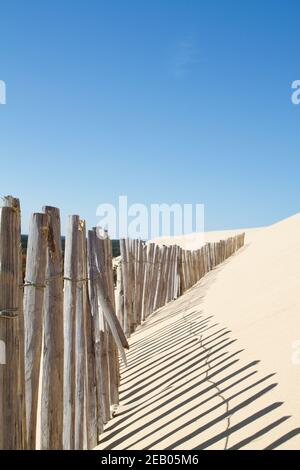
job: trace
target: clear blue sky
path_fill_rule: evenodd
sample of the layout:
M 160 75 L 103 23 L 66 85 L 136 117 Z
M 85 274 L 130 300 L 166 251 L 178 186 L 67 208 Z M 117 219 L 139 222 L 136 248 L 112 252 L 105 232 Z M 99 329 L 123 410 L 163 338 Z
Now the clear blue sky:
M 205 203 L 206 230 L 269 224 L 300 211 L 300 106 L 291 105 L 291 83 L 300 77 L 300 0 L 150 0 L 27 0 L 0 2 L 0 79 L 7 83 L 7 104 L 0 107 L 0 193 L 18 195 L 22 203 L 25 232 L 30 212 L 39 210 L 45 204 L 61 207 L 63 217 L 77 212 L 92 225 L 96 224 L 95 207 L 102 202 L 116 202 L 118 195 L 127 194 L 131 203 Z

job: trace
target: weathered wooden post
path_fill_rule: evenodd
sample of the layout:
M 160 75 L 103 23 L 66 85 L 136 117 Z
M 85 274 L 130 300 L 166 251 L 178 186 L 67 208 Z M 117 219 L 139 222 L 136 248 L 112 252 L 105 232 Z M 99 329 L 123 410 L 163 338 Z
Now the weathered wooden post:
M 187 277 L 187 288 L 188 290 L 191 286 L 191 254 L 190 250 L 185 250 L 186 261 Z
M 49 219 L 46 275 L 46 286 L 44 296 L 44 336 L 43 369 L 41 403 L 41 446 L 42 450 L 62 449 L 63 445 L 62 436 L 63 438 L 63 289 L 62 256 L 60 222 L 60 216 L 59 209 L 47 206 L 42 209 L 48 215 Z
M 124 295 L 123 284 L 121 260 L 120 260 L 116 268 L 116 279 L 117 277 L 116 286 L 116 310 L 117 316 L 121 325 L 124 331 Z
M 144 278 L 143 292 L 142 303 L 142 321 L 145 321 L 147 316 L 147 305 L 149 284 L 150 270 L 150 261 L 149 263 L 152 248 L 150 247 L 154 245 L 149 244 L 144 246 L 143 252 L 143 256 Z
M 156 246 L 155 244 L 154 249 L 152 267 L 153 272 L 152 274 L 151 285 L 148 294 L 149 298 L 148 309 L 150 315 L 155 310 L 154 303 L 155 305 L 155 300 L 157 288 L 157 283 L 161 258 L 160 248 L 157 244 Z
M 140 321 L 141 315 L 140 316 L 141 302 L 141 273 L 140 267 L 141 245 L 141 241 L 139 240 L 135 240 L 135 252 L 134 256 L 135 274 L 135 285 L 134 289 L 135 293 L 134 316 L 135 328 L 139 325 L 141 320 Z
M 36 213 L 32 215 L 29 230 L 27 249 L 25 281 L 24 282 L 24 313 L 25 335 L 25 373 L 26 395 L 27 441 L 27 448 L 34 450 L 36 446 L 37 413 L 40 370 L 43 331 L 44 315 L 43 309 L 45 284 L 48 231 L 48 215 L 43 213 L 40 214 Z
M 130 290 L 131 292 L 130 278 L 129 259 L 128 244 L 126 239 L 120 239 L 121 262 L 122 276 L 123 281 L 124 303 L 124 327 L 123 325 L 125 335 L 128 337 L 130 336 L 131 300 Z
M 19 359 L 18 394 L 19 411 L 18 412 L 18 429 L 19 427 L 18 445 L 20 449 L 26 449 L 27 435 L 26 429 L 25 390 L 25 370 L 24 347 L 24 325 L 23 302 L 23 290 L 21 287 L 23 283 L 23 261 L 22 256 L 21 233 L 21 212 L 19 199 L 12 196 L 5 196 L 3 199 L 3 206 L 9 207 L 13 208 L 17 216 L 17 226 L 16 230 L 20 241 L 18 249 L 19 265 L 19 287 L 20 285 L 19 294 L 19 309 L 17 322 L 18 326 Z
M 15 450 L 24 448 L 22 432 L 22 408 L 18 394 L 20 390 L 21 365 L 20 362 L 20 347 L 22 343 L 20 337 L 19 320 L 20 309 L 22 309 L 20 302 L 20 242 L 21 244 L 19 218 L 21 213 L 13 207 L 2 207 L 0 210 L 0 354 L 0 450 Z
M 195 278 L 195 283 L 197 283 L 200 277 L 199 266 L 200 268 L 199 261 L 199 250 L 195 250 L 194 253 L 194 260 Z
M 170 254 L 171 254 L 169 245 L 164 248 L 166 250 L 165 254 L 164 265 L 162 265 L 162 280 L 161 301 L 161 306 L 165 306 L 168 292 L 169 268 Z
M 111 418 L 111 399 L 115 389 L 112 389 L 113 376 L 112 371 L 114 365 L 112 362 L 112 341 L 103 310 L 103 305 L 100 299 L 100 288 L 102 289 L 105 299 L 110 300 L 110 297 L 108 289 L 106 252 L 105 241 L 103 238 L 98 238 L 96 230 L 94 229 L 95 238 L 94 239 L 94 255 L 98 272 L 96 275 L 96 283 L 98 303 L 99 326 L 100 336 L 99 344 L 100 342 L 101 376 L 101 382 L 103 405 L 103 412 L 104 424 L 108 422 Z
M 183 250 L 180 246 L 179 251 L 179 291 L 179 295 L 183 295 L 183 294 L 185 290 L 185 282 L 184 278 L 185 274 L 184 269 L 184 257 Z
M 97 418 L 97 435 L 100 435 L 103 431 L 103 426 L 106 421 L 107 423 L 107 416 L 108 410 L 104 405 L 105 401 L 102 396 L 108 396 L 107 384 L 104 383 L 103 377 L 101 353 L 100 334 L 100 328 L 99 311 L 97 289 L 97 277 L 99 274 L 96 263 L 95 252 L 96 235 L 94 231 L 90 230 L 88 232 L 88 242 L 87 246 L 88 254 L 88 279 L 89 295 L 91 314 L 91 325 L 93 346 L 95 357 L 95 375 Z M 92 380 L 92 374 L 89 379 Z
M 113 262 L 113 258 L 112 243 L 111 239 L 107 236 L 107 242 L 108 258 L 107 256 L 108 263 L 108 267 L 107 267 L 109 275 L 110 285 L 110 299 L 116 313 L 115 290 L 114 279 Z M 115 340 L 113 336 L 113 349 L 115 365 L 115 380 L 116 386 L 115 405 L 119 405 L 119 397 L 120 375 L 120 368 L 118 348 Z M 122 328 L 123 331 L 123 327 Z
M 119 393 L 118 389 L 119 385 L 119 368 L 118 353 L 114 338 L 110 329 L 106 321 L 104 322 L 108 345 L 109 376 L 110 382 L 110 404 L 115 405 L 119 404 Z M 114 286 L 113 283 L 113 271 L 112 262 L 111 243 L 106 230 L 104 240 L 97 240 L 100 247 L 102 244 L 101 255 L 103 266 L 103 275 L 102 279 L 104 284 L 103 287 L 110 302 L 115 310 Z
M 84 322 L 86 353 L 86 363 L 85 386 L 85 414 L 87 434 L 87 448 L 92 449 L 97 445 L 98 441 L 97 405 L 96 369 L 95 346 L 94 341 L 93 320 L 91 306 L 91 302 L 88 293 L 88 284 L 89 280 L 87 252 L 87 242 L 85 239 L 84 246 L 84 264 L 86 276 L 88 282 L 84 283 L 85 294 L 84 296 L 86 304 Z
M 108 336 L 105 326 L 103 313 L 100 312 L 99 335 L 100 359 L 100 376 L 101 380 L 99 386 L 100 391 L 102 399 L 103 417 L 103 424 L 105 424 L 111 419 L 110 398 L 110 381 L 109 358 Z
M 139 240 L 138 251 L 138 273 L 139 271 L 138 278 L 138 286 L 139 294 L 138 292 L 139 300 L 138 305 L 137 320 L 139 325 L 141 324 L 142 320 L 142 307 L 143 297 L 144 277 L 145 273 L 143 259 L 144 246 L 144 242 L 141 240 Z
M 84 419 L 85 382 L 86 364 L 86 359 L 85 328 L 86 306 L 86 284 L 87 280 L 86 257 L 86 251 L 85 247 L 86 241 L 86 235 L 85 222 L 80 219 L 78 226 L 78 259 L 77 270 L 76 297 L 75 330 L 75 413 L 74 448 L 81 451 L 84 447 L 84 434 L 86 430 Z
M 136 269 L 136 252 L 137 240 L 133 239 L 135 240 L 130 240 L 130 268 L 132 283 L 132 305 L 131 326 L 131 333 L 135 331 L 137 325 L 136 306 L 137 308 L 136 301 L 137 303 L 136 294 L 136 278 L 137 274 Z
M 164 304 L 168 303 L 171 299 L 170 298 L 170 293 L 172 281 L 172 261 L 173 251 L 173 247 L 171 244 L 168 248 L 168 253 L 166 269 L 166 294 L 164 302 Z
M 172 295 L 172 299 L 174 300 L 178 298 L 180 287 L 180 266 L 181 260 L 180 247 L 177 245 L 175 245 L 174 260 L 173 266 L 174 266 L 173 282 L 173 286 L 172 291 L 173 289 Z
M 70 450 L 75 448 L 75 363 L 75 334 L 77 297 L 78 267 L 79 227 L 80 220 L 78 215 L 73 215 L 68 218 L 67 229 L 65 243 L 64 272 L 64 310 L 63 314 L 64 322 L 64 412 L 64 426 L 63 441 L 65 450 Z
M 164 288 L 165 279 L 164 278 L 164 269 L 166 257 L 167 249 L 165 245 L 160 248 L 160 257 L 158 269 L 157 285 L 156 290 L 154 305 L 154 311 L 162 306 L 162 296 Z
M 105 280 L 101 256 L 101 250 L 99 246 L 99 241 L 95 230 L 88 232 L 88 248 L 89 270 L 89 290 L 94 326 L 96 361 L 97 385 L 97 393 L 100 398 L 100 404 L 98 401 L 98 409 L 102 415 L 102 426 L 110 417 L 109 377 L 108 370 L 107 343 L 107 336 L 104 327 L 104 320 L 108 325 L 120 352 L 122 359 L 126 365 L 126 356 L 123 348 L 129 348 L 128 343 L 117 317 L 109 295 L 106 289 L 107 284 Z

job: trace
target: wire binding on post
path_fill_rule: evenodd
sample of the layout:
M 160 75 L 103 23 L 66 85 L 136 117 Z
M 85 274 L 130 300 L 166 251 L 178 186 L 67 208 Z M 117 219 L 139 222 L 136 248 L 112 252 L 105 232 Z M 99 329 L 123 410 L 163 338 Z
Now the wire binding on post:
M 5 309 L 1 309 L 0 312 L 0 318 L 9 319 L 11 319 L 18 318 L 18 314 L 15 312 L 18 312 L 19 309 L 17 308 L 7 308 Z

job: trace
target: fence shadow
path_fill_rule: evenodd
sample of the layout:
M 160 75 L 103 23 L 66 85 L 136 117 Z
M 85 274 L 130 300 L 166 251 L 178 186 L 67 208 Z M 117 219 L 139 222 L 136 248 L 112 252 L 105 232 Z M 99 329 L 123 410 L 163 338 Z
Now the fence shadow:
M 271 370 L 267 375 L 260 371 L 260 361 L 255 357 L 251 363 L 243 359 L 243 350 L 237 348 L 235 339 L 227 328 L 217 323 L 213 314 L 207 316 L 201 309 L 201 304 L 206 292 L 215 281 L 218 273 L 225 265 L 217 267 L 182 297 L 159 310 L 132 336 L 127 369 L 123 369 L 120 392 L 121 404 L 114 418 L 107 426 L 101 438 L 99 449 L 222 449 L 231 450 L 249 448 L 261 449 L 259 442 L 263 438 L 267 449 L 274 449 L 300 434 L 300 428 L 288 429 L 290 416 L 283 413 L 283 402 L 278 400 L 276 376 Z

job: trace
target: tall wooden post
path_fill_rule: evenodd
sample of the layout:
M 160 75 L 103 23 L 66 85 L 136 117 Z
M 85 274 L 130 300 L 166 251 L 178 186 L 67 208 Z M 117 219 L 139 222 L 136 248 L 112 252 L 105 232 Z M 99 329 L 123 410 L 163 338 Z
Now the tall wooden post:
M 80 220 L 78 215 L 73 215 L 68 217 L 68 222 L 66 235 L 65 246 L 64 271 L 64 364 L 64 425 L 63 442 L 65 450 L 70 450 L 75 448 L 75 363 L 75 335 L 78 277 L 79 226 Z
M 2 207 L 0 210 L 0 449 L 4 449 L 9 450 L 22 448 L 22 416 L 18 394 L 20 381 L 20 334 L 18 321 L 21 307 L 20 302 L 19 284 L 20 282 L 20 259 L 19 254 L 20 246 L 19 213 L 12 207 Z
M 103 379 L 101 352 L 100 323 L 99 318 L 99 311 L 97 289 L 97 277 L 99 274 L 96 262 L 95 251 L 96 235 L 94 231 L 90 230 L 88 232 L 88 242 L 87 246 L 88 254 L 88 278 L 89 294 L 91 314 L 91 322 L 92 336 L 95 358 L 95 378 L 96 394 L 97 416 L 97 434 L 100 435 L 103 431 L 103 426 L 107 419 L 106 414 L 108 413 L 103 396 L 107 396 L 108 394 L 107 386 Z
M 16 222 L 16 233 L 19 241 L 18 244 L 18 257 L 19 287 L 19 307 L 17 323 L 18 335 L 19 368 L 18 375 L 17 395 L 18 399 L 19 409 L 17 412 L 18 427 L 19 431 L 17 439 L 17 448 L 22 449 L 26 449 L 27 435 L 26 429 L 25 390 L 25 370 L 24 347 L 24 325 L 23 302 L 23 290 L 21 287 L 23 283 L 23 262 L 22 257 L 21 234 L 21 212 L 19 199 L 12 196 L 5 196 L 3 199 L 3 206 L 10 207 L 15 211 L 17 219 Z
M 47 206 L 43 209 L 49 218 L 46 277 L 46 285 L 44 297 L 44 336 L 43 369 L 41 403 L 41 446 L 42 450 L 62 449 L 63 445 L 62 437 L 63 435 L 63 288 L 61 234 L 60 225 L 60 214 L 59 209 Z
M 130 276 L 130 261 L 129 244 L 127 239 L 121 239 L 120 243 L 122 270 L 123 285 L 124 293 L 124 332 L 127 337 L 130 337 L 131 313 L 132 311 L 132 302 Z
M 106 335 L 109 372 L 110 405 L 116 405 L 119 403 L 118 384 L 118 359 L 116 345 L 111 331 L 106 321 L 104 321 L 105 337 Z M 102 271 L 103 275 L 101 280 L 103 288 L 106 293 L 106 295 L 115 309 L 115 301 L 113 293 L 112 263 L 110 247 L 110 240 L 106 231 L 104 239 L 97 239 L 99 250 L 99 264 L 102 263 Z
M 97 411 L 97 397 L 96 374 L 96 364 L 94 339 L 93 322 L 90 300 L 88 296 L 86 296 L 86 305 L 85 328 L 86 358 L 86 374 L 85 379 L 86 401 L 85 400 L 86 410 L 85 415 L 87 431 L 87 448 L 92 449 L 97 446 L 98 440 Z M 100 430 L 100 434 L 102 430 Z
M 117 273 L 116 295 L 116 310 L 117 316 L 121 325 L 124 331 L 124 297 L 123 282 L 121 260 L 118 264 L 116 269 Z
M 74 448 L 81 451 L 84 447 L 84 435 L 86 431 L 84 420 L 85 380 L 86 354 L 85 339 L 85 327 L 86 305 L 86 284 L 87 280 L 86 259 L 86 249 L 85 251 L 86 235 L 85 222 L 81 219 L 78 224 L 78 255 L 77 272 L 76 295 L 75 330 L 75 401 Z
M 33 450 L 36 448 L 36 434 L 39 382 L 43 332 L 44 314 L 43 309 L 45 284 L 47 247 L 48 233 L 48 214 L 32 214 L 29 230 L 27 249 L 24 300 L 25 347 L 25 372 L 26 394 L 27 440 L 27 448 Z

